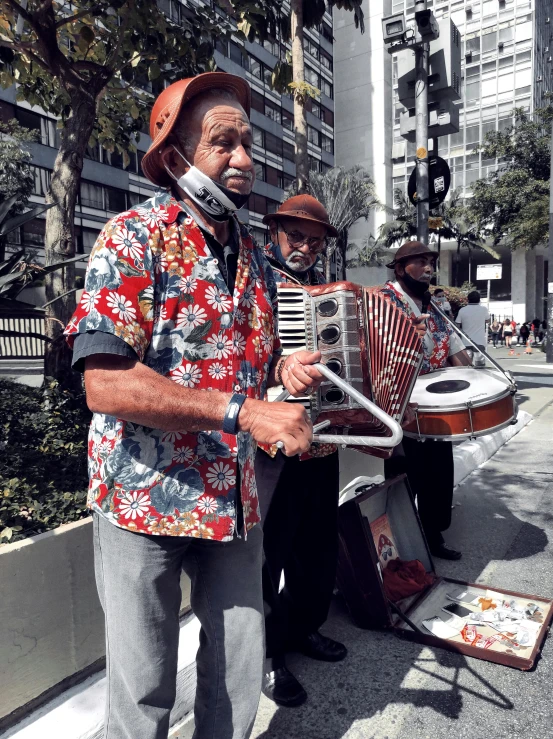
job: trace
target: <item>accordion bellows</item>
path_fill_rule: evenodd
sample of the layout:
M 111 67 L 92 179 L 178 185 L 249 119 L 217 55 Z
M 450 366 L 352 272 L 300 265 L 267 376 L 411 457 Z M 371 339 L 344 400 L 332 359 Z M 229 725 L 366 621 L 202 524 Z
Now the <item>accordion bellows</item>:
M 324 364 L 398 422 L 401 421 L 422 362 L 422 344 L 408 316 L 376 288 L 367 288 L 348 282 L 339 282 L 326 285 L 303 287 L 287 284 L 279 285 L 279 334 L 285 355 L 304 348 L 310 351 L 320 350 Z M 341 434 L 386 436 L 391 434 L 382 423 L 330 381 L 324 380 L 316 394 L 293 400 L 306 406 L 314 423 L 329 419 L 333 433 Z M 391 450 L 364 447 L 361 451 L 385 457 L 391 455 Z M 276 397 L 278 390 L 274 389 L 269 393 L 269 398 Z

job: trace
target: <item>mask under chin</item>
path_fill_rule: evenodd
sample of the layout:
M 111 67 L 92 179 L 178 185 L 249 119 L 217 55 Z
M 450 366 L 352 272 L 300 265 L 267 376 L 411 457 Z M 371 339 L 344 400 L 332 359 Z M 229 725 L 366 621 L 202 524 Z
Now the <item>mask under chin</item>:
M 403 281 L 408 288 L 410 290 L 418 297 L 422 298 L 424 294 L 429 288 L 429 282 L 417 280 L 412 277 L 406 272 L 405 272 L 402 278 Z

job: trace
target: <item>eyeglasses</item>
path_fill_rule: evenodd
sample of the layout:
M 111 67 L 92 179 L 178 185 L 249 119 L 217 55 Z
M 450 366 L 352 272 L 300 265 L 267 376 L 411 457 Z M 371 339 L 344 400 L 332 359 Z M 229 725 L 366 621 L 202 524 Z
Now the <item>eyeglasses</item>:
M 307 244 L 310 251 L 314 253 L 318 253 L 322 251 L 326 248 L 326 237 L 321 238 L 317 237 L 309 237 L 299 231 L 296 230 L 288 232 L 279 224 L 279 228 L 286 235 L 289 246 L 294 249 L 298 249 L 305 244 Z

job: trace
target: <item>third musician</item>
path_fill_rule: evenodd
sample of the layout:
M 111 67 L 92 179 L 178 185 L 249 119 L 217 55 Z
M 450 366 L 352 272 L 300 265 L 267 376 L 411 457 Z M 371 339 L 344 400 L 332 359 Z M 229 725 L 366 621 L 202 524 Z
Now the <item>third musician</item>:
M 401 471 L 406 471 L 413 494 L 417 499 L 419 517 L 432 554 L 445 559 L 455 560 L 461 558 L 461 553 L 446 545 L 442 533 L 450 527 L 454 476 L 452 442 L 428 440 L 421 442 L 404 436 L 402 444 L 405 457 L 395 456 L 385 462 L 386 478 Z M 433 276 L 438 255 L 421 242 L 415 241 L 406 243 L 398 249 L 392 262 L 386 266 L 394 270 L 395 279 L 386 283 L 381 291 L 413 318 L 419 317 L 423 312 L 423 302 Z M 423 342 L 424 357 L 421 372 L 423 374 L 448 366 L 468 365 L 472 362 L 461 341 L 447 322 L 431 305 L 425 306 L 427 329 Z

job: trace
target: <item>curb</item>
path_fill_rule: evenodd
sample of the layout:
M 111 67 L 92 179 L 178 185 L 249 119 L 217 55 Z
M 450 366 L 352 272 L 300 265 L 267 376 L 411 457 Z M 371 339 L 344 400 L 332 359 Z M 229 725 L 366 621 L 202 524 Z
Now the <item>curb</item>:
M 487 461 L 506 443 L 523 429 L 534 417 L 530 414 L 521 410 L 518 414 L 516 423 L 492 434 L 486 435 L 473 440 L 468 440 L 454 447 L 454 486 L 458 485 L 464 480 L 475 470 Z

